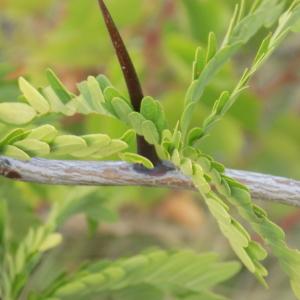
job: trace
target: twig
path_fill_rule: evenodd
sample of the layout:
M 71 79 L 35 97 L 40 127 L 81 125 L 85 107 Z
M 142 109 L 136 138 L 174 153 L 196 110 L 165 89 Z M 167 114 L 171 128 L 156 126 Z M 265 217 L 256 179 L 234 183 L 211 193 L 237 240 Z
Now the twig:
M 29 161 L 21 161 L 6 157 L 0 156 L 0 175 L 12 179 L 21 181 L 55 185 L 75 185 L 98 186 L 138 186 L 161 187 L 175 189 L 189 189 L 193 191 L 194 187 L 190 179 L 179 172 L 179 170 L 158 168 L 148 172 L 144 171 L 140 171 L 132 164 L 119 161 L 112 162 L 108 161 L 97 162 L 93 161 L 67 161 L 40 159 L 36 158 Z M 277 202 L 289 205 L 300 207 L 300 181 L 252 172 L 233 170 L 226 170 L 227 175 L 234 178 L 248 186 L 251 192 L 253 199 L 260 200 Z

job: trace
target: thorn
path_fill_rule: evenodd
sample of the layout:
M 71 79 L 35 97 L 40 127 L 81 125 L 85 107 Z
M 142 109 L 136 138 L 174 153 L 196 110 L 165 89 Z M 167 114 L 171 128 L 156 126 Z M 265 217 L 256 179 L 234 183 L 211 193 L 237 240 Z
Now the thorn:
M 127 87 L 131 102 L 135 111 L 139 112 L 142 100 L 144 96 L 142 90 L 140 82 L 136 71 L 127 49 L 117 28 L 103 0 L 98 0 L 99 5 L 107 28 L 113 45 L 121 67 Z M 161 162 L 157 154 L 154 146 L 147 143 L 144 137 L 138 136 L 137 139 L 138 154 L 139 154 L 147 158 L 155 165 L 159 165 Z
M 111 16 L 103 0 L 98 0 L 104 19 L 106 25 L 108 30 L 114 47 L 127 85 L 128 90 L 133 106 L 136 111 L 139 111 L 140 109 L 141 102 L 144 96 L 143 95 L 142 89 L 135 69 L 129 54 L 124 43 L 120 34 Z

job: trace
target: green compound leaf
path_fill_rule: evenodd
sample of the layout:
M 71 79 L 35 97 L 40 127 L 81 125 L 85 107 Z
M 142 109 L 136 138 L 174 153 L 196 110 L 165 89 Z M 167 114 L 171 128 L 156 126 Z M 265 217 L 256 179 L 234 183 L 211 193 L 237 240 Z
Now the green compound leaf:
M 216 51 L 214 56 L 203 66 L 203 53 L 197 51 L 196 56 L 196 64 L 194 64 L 194 79 L 187 93 L 185 104 L 185 109 L 181 119 L 181 126 L 183 134 L 186 134 L 195 105 L 200 99 L 206 87 L 225 63 L 246 43 L 253 37 L 259 29 L 265 26 L 268 27 L 272 25 L 278 18 L 284 7 L 284 1 L 264 0 L 259 3 L 249 14 L 242 19 L 237 16 L 243 16 L 243 5 L 237 6 L 226 36 L 220 49 Z M 199 76 L 195 78 L 195 73 L 199 74 Z M 195 67 L 196 66 L 199 62 L 199 67 Z M 211 35 L 211 40 L 214 39 Z M 210 58 L 210 55 L 205 56 Z M 215 42 L 210 41 L 211 44 Z
M 0 121 L 5 123 L 17 125 L 21 125 L 26 124 L 32 121 L 36 116 L 36 111 L 30 106 L 26 104 L 20 103 L 13 103 L 10 102 L 6 103 L 0 103 Z
M 22 239 L 15 250 L 9 253 L 9 257 L 5 264 L 5 269 L 2 270 L 3 274 L 7 276 L 7 281 L 8 285 L 3 291 L 6 296 L 11 299 L 17 299 L 26 284 L 28 277 L 34 269 L 40 260 L 43 253 L 55 247 L 60 243 L 62 238 L 60 234 L 54 232 L 55 222 L 53 224 L 52 214 L 49 218 L 48 222 L 36 228 L 31 228 L 28 232 Z
M 118 97 L 127 100 L 114 88 L 105 76 L 101 75 L 96 78 L 90 75 L 88 79 L 78 84 L 80 95 L 74 95 L 69 92 L 52 70 L 47 70 L 47 76 L 50 86 L 41 89 L 41 93 L 27 82 L 24 78 L 20 78 L 19 82 L 20 88 L 24 96 L 33 109 L 41 115 L 48 113 L 61 113 L 68 116 L 72 116 L 76 113 L 86 114 L 95 113 L 117 117 L 112 106 L 111 102 L 114 97 Z
M 241 45 L 239 44 L 233 44 L 235 45 L 227 46 L 219 50 L 217 54 L 213 57 L 211 59 L 205 67 L 199 78 L 194 82 L 193 83 L 194 87 L 190 92 L 190 96 L 186 98 L 186 105 L 192 102 L 196 102 L 199 100 L 203 93 L 204 89 L 206 86 L 214 76 L 220 69 L 228 60 L 238 50 Z
M 126 152 L 124 153 L 119 154 L 119 157 L 123 160 L 128 162 L 137 164 L 141 164 L 147 168 L 150 169 L 154 168 L 154 166 L 151 161 L 144 157 L 140 155 L 133 153 Z
M 250 240 L 250 236 L 242 226 L 241 224 L 240 224 L 230 216 L 228 208 L 226 207 L 221 199 L 211 192 L 204 197 L 207 205 L 210 211 L 215 218 L 223 234 L 228 240 L 232 248 L 243 263 L 247 267 L 249 271 L 255 274 L 264 285 L 266 284 L 263 278 L 266 276 L 263 266 L 259 262 L 261 257 L 253 256 L 248 249 L 254 242 Z
M 266 258 L 267 252 L 256 242 L 251 240 L 250 236 L 243 226 L 235 219 L 231 216 L 229 208 L 224 202 L 219 195 L 237 208 L 240 214 L 268 244 L 274 254 L 278 259 L 283 270 L 287 273 L 290 278 L 292 287 L 295 291 L 296 297 L 300 297 L 297 293 L 297 285 L 300 280 L 299 270 L 300 268 L 300 251 L 291 249 L 284 243 L 285 235 L 282 229 L 270 221 L 263 210 L 252 203 L 250 194 L 246 187 L 224 175 L 225 170 L 221 164 L 217 163 L 211 158 L 198 151 L 191 152 L 193 156 L 193 160 L 181 156 L 177 149 L 172 155 L 173 161 L 181 169 L 183 173 L 191 177 L 206 203 L 211 213 L 215 218 L 223 234 L 228 240 L 232 248 L 243 263 L 258 279 L 262 284 L 266 286 L 264 278 L 269 274 L 260 262 Z M 217 192 L 211 190 L 209 184 L 213 185 Z M 198 153 L 198 158 L 195 154 Z
M 269 35 L 263 40 L 254 60 L 252 66 L 244 71 L 239 82 L 237 84 L 235 88 L 230 93 L 226 91 L 222 93 L 220 97 L 216 102 L 213 108 L 212 112 L 209 116 L 204 122 L 203 126 L 205 133 L 217 123 L 233 105 L 238 97 L 248 86 L 248 82 L 259 68 L 273 52 L 276 47 L 281 43 L 291 29 L 291 25 L 295 23 L 300 17 L 300 4 L 294 4 L 280 18 L 278 26 L 273 35 Z M 182 122 L 185 122 L 182 127 L 185 131 L 186 127 L 187 129 L 188 117 L 192 112 L 186 110 L 186 115 L 183 116 Z M 203 73 L 199 78 L 202 78 Z M 204 91 L 202 89 L 201 93 Z
M 35 129 L 26 131 L 19 129 L 13 131 L 3 139 L 0 142 L 0 153 L 17 158 L 24 159 L 28 159 L 35 156 L 43 156 L 51 154 L 68 155 L 78 158 L 102 158 L 116 154 L 121 152 L 128 148 L 126 141 L 119 139 L 111 139 L 108 135 L 102 134 L 93 134 L 81 136 L 67 135 L 59 135 L 56 129 L 50 125 L 44 125 Z M 127 131 L 127 138 L 131 139 L 132 131 Z M 125 136 L 121 138 L 126 138 Z
M 53 72 L 48 70 L 47 75 L 51 85 L 42 89 L 43 95 L 41 94 L 22 78 L 19 81 L 28 88 L 36 101 L 30 101 L 31 106 L 37 105 L 38 100 L 45 99 L 49 106 L 49 113 L 61 113 L 68 116 L 74 115 L 75 113 L 88 114 L 96 113 L 116 118 L 130 126 L 141 136 L 147 135 L 148 140 L 158 145 L 160 140 L 160 134 L 167 128 L 167 124 L 164 112 L 160 103 L 150 97 L 145 97 L 142 109 L 142 113 L 134 112 L 129 101 L 116 89 L 111 84 L 105 76 L 101 75 L 96 78 L 91 76 L 86 80 L 78 84 L 80 95 L 73 95 L 64 88 L 62 83 Z M 23 88 L 22 92 L 27 99 L 29 92 Z M 39 111 L 43 110 L 39 106 Z M 145 121 L 149 121 L 144 124 Z
M 244 189 L 235 186 L 234 182 L 229 182 L 232 192 L 232 196 L 230 199 L 231 203 L 236 206 L 242 216 L 250 223 L 257 233 L 261 235 L 271 248 L 273 253 L 278 259 L 282 268 L 290 278 L 292 287 L 295 287 L 300 281 L 300 251 L 289 248 L 285 241 L 285 235 L 282 229 L 268 219 L 267 215 L 258 208 L 252 204 L 250 193 Z M 296 292 L 296 296 L 300 299 L 300 294 Z
M 244 227 L 235 219 L 231 216 L 229 208 L 210 186 L 211 183 L 218 191 L 222 192 L 222 196 L 227 197 L 231 197 L 231 190 L 228 183 L 220 189 L 220 187 L 225 179 L 222 178 L 223 166 L 215 162 L 209 156 L 204 156 L 201 152 L 196 150 L 186 152 L 191 154 L 192 158 L 186 157 L 175 148 L 172 155 L 173 161 L 176 165 L 185 175 L 190 177 L 204 200 L 209 209 L 209 210 L 216 220 L 222 233 L 228 240 L 233 250 L 250 272 L 254 273 L 262 284 L 266 285 L 264 278 L 268 273 L 260 262 L 265 258 L 265 252 L 253 241 Z
M 37 112 L 41 114 L 45 114 L 49 112 L 50 108 L 48 101 L 44 98 L 44 96 L 40 94 L 37 90 L 22 77 L 19 80 L 19 87 L 23 94 L 26 100 Z
M 242 41 L 240 42 L 246 43 L 251 37 L 255 35 L 258 30 L 263 27 L 270 27 L 274 22 L 278 20 L 278 18 L 282 12 L 286 1 L 278 0 L 263 0 L 254 12 L 250 14 L 241 20 L 235 27 L 232 32 L 228 41 L 231 44 Z
M 212 254 L 203 254 L 199 255 L 191 251 L 184 251 L 168 252 L 160 250 L 156 250 L 130 258 L 112 262 L 101 263 L 98 267 L 94 265 L 81 271 L 75 276 L 64 282 L 64 284 L 57 287 L 48 294 L 44 294 L 39 299 L 45 299 L 49 300 L 53 298 L 66 299 L 71 299 L 75 296 L 88 297 L 90 291 L 97 293 L 114 290 L 121 290 L 143 284 L 147 284 L 166 292 L 174 291 L 176 293 L 179 288 L 195 294 L 207 293 L 208 289 L 236 274 L 241 267 L 236 262 L 220 263 L 216 255 Z M 57 286 L 54 281 L 53 286 Z M 141 298 L 143 294 L 141 289 Z

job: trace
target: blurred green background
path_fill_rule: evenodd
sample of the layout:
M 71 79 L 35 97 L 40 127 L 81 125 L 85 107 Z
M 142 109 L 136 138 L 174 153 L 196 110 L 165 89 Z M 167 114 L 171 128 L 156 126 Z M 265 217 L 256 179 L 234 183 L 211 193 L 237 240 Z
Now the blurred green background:
M 199 250 L 220 250 L 226 258 L 233 256 L 202 206 L 194 198 L 193 194 L 134 188 L 100 188 L 96 189 L 55 187 L 44 187 L 1 180 L 0 196 L 9 199 L 16 243 L 30 225 L 40 222 L 51 202 L 64 200 L 82 193 L 88 200 L 100 203 L 102 215 L 96 215 L 94 221 L 103 218 L 107 221 L 113 221 L 116 216 L 112 211 L 118 210 L 120 214 L 118 222 L 113 225 L 104 224 L 93 238 L 86 233 L 80 220 L 71 220 L 64 228 L 67 238 L 65 244 L 45 262 L 41 269 L 45 274 L 58 267 L 54 262 L 60 259 L 64 261 L 63 265 L 71 270 L 83 259 L 107 256 L 114 257 L 134 253 L 149 246 L 158 245 L 169 247 L 191 246 Z M 0 101 L 15 101 L 19 94 L 16 82 L 19 75 L 27 76 L 36 86 L 45 84 L 45 68 L 52 67 L 71 90 L 76 91 L 76 84 L 88 76 L 103 73 L 108 76 L 115 86 L 126 92 L 124 81 L 97 5 L 97 1 L 88 0 L 0 0 Z M 211 154 L 228 167 L 262 172 L 300 179 L 300 91 L 299 87 L 300 47 L 300 36 L 294 35 L 287 40 L 252 81 L 250 89 L 240 97 L 237 103 L 226 117 L 215 129 L 203 145 L 203 150 Z M 142 82 L 144 93 L 160 99 L 166 110 L 170 126 L 174 126 L 181 114 L 185 92 L 191 80 L 191 68 L 196 47 L 206 44 L 208 33 L 213 30 L 221 42 L 225 32 L 236 0 L 109 0 L 107 4 L 119 28 L 133 58 Z M 241 299 L 246 295 L 249 300 L 282 299 L 294 299 L 289 290 L 286 280 L 272 259 L 268 260 L 270 290 L 266 291 L 245 270 L 232 282 L 223 288 L 230 299 Z M 233 87 L 245 66 L 250 62 L 261 39 L 266 32 L 262 31 L 225 67 L 206 91 L 194 117 L 193 124 L 198 125 L 209 112 L 214 101 L 222 90 Z M 54 117 L 40 119 L 40 123 L 53 122 L 62 130 L 78 134 L 85 133 L 107 132 L 114 137 L 120 136 L 126 127 L 117 121 L 98 116 L 63 118 Z M 291 244 L 300 247 L 300 211 L 279 205 L 263 203 L 273 218 L 286 229 Z M 7 126 L 0 125 L 1 136 L 7 131 Z M 148 229 L 148 222 L 152 224 L 152 230 Z M 103 206 L 108 210 L 103 216 Z

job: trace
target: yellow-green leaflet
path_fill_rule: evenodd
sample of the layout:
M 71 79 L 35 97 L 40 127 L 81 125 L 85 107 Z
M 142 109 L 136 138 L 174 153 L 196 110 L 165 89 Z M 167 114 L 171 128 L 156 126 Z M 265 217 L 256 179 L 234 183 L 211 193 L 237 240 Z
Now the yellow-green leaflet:
M 46 142 L 47 143 L 49 143 L 57 136 L 58 132 L 54 126 L 50 125 L 44 125 L 42 126 L 34 129 L 28 134 L 27 138 L 32 139 L 34 139 Z
M 20 103 L 13 103 L 7 102 L 9 103 L 0 103 L 0 122 L 17 125 L 22 125 L 30 122 L 34 119 L 36 115 L 36 111 L 30 106 L 26 104 Z
M 57 154 L 63 155 L 66 154 L 71 154 L 74 152 L 85 149 L 87 146 L 85 140 L 80 137 L 71 135 L 62 135 L 64 136 L 59 136 L 54 140 L 52 145 L 51 146 L 51 150 Z
M 17 128 L 8 133 L 4 138 L 0 140 L 0 148 L 6 145 L 16 142 L 16 141 L 24 139 L 28 134 L 28 132 L 22 129 L 18 128 Z
M 46 238 L 46 239 L 40 246 L 38 250 L 38 251 L 43 252 L 44 252 L 56 247 L 62 242 L 63 238 L 61 234 L 59 233 L 54 233 L 50 235 Z
M 49 103 L 51 112 L 59 112 L 67 116 L 71 116 L 75 114 L 76 112 L 76 107 L 72 101 L 70 101 L 66 104 L 64 104 L 55 92 L 51 86 L 49 86 L 45 88 L 44 87 L 43 92 Z
M 128 147 L 127 143 L 123 142 L 125 141 L 117 140 L 110 140 L 112 141 L 108 144 L 100 148 L 99 151 L 98 151 L 92 155 L 92 158 L 100 159 L 106 157 L 116 154 L 122 151 L 127 149 Z
M 160 137 L 156 127 L 152 121 L 147 120 L 142 123 L 142 131 L 143 135 L 148 143 L 151 144 L 159 144 Z
M 49 104 L 43 95 L 39 92 L 30 84 L 22 77 L 19 80 L 19 87 L 27 101 L 37 112 L 41 114 L 45 114 L 49 112 L 50 108 Z
M 126 152 L 124 153 L 120 153 L 119 155 L 122 160 L 132 163 L 141 164 L 145 166 L 146 168 L 150 169 L 154 168 L 154 166 L 151 161 L 144 157 L 140 155 L 133 153 Z
M 50 152 L 50 148 L 48 144 L 39 140 L 30 138 L 26 138 L 26 139 L 19 141 L 18 141 L 13 145 L 15 146 L 27 153 L 31 156 L 44 156 L 49 154 Z
M 72 151 L 72 156 L 80 158 L 83 157 L 88 157 L 93 155 L 102 151 L 102 149 L 106 149 L 111 143 L 111 139 L 107 135 L 99 134 L 94 134 L 92 135 L 82 136 L 83 140 L 84 139 L 88 146 L 87 148 L 83 148 L 77 151 L 73 152 Z
M 130 122 L 129 121 L 129 114 L 133 112 L 133 110 L 126 101 L 121 98 L 117 97 L 116 97 L 112 99 L 111 103 L 115 112 L 119 118 L 121 120 L 126 123 Z
M 129 114 L 128 119 L 129 117 L 129 122 L 132 127 L 138 134 L 143 135 L 142 125 L 145 120 L 146 122 L 146 120 L 140 113 L 136 112 L 133 112 Z
M 4 155 L 18 159 L 23 160 L 29 160 L 30 158 L 30 157 L 27 153 L 15 146 L 11 145 L 7 145 L 4 150 Z
M 56 75 L 51 69 L 48 69 L 46 72 L 47 77 L 50 84 L 53 89 L 60 99 L 62 99 L 63 103 L 67 103 L 72 98 L 72 94 L 69 92 Z

